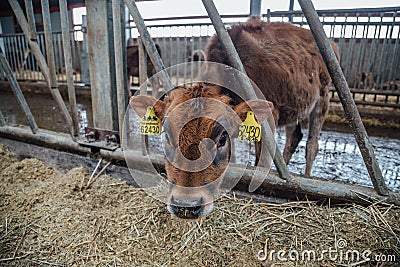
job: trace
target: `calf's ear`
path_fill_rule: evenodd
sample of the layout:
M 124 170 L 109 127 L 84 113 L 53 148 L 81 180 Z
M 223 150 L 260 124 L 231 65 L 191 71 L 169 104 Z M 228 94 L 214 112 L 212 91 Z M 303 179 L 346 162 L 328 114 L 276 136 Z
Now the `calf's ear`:
M 143 117 L 146 113 L 147 109 L 147 107 L 151 106 L 155 107 L 154 108 L 155 113 L 160 120 L 162 120 L 164 116 L 165 112 L 165 102 L 162 101 L 155 98 L 151 96 L 141 95 L 137 95 L 139 96 L 135 96 L 131 97 L 129 102 L 131 106 L 139 116 L 139 117 Z
M 237 113 L 241 120 L 242 121 L 237 123 L 239 123 L 243 122 L 246 118 L 248 110 L 249 111 L 253 111 L 255 115 L 257 122 L 261 124 L 263 122 L 268 119 L 269 121 L 272 117 L 276 125 L 278 121 L 278 113 L 274 108 L 274 106 L 272 102 L 264 100 L 257 99 L 255 100 L 250 100 L 239 104 L 234 107 L 234 111 Z

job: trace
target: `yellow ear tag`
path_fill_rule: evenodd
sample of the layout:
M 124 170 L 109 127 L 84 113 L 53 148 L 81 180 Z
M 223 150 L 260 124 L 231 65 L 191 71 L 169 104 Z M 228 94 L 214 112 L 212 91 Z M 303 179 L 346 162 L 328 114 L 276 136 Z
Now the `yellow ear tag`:
M 239 131 L 238 138 L 240 140 L 257 141 L 257 142 L 261 141 L 261 126 L 257 122 L 255 119 L 254 114 L 251 110 L 247 112 L 247 116 L 246 118 L 239 127 Z
M 143 135 L 160 135 L 161 133 L 161 122 L 159 118 L 156 115 L 152 106 L 148 106 L 147 109 L 146 113 L 143 118 L 140 118 L 140 133 Z

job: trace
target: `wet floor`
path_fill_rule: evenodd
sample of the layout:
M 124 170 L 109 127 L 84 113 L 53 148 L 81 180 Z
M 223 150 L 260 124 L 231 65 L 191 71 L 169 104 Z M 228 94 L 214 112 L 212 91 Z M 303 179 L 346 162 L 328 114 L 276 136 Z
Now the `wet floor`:
M 348 133 L 339 133 L 331 131 L 322 131 L 319 140 L 319 151 L 312 170 L 312 175 L 314 176 L 337 180 L 349 183 L 372 186 L 369 177 L 353 135 Z M 370 137 L 374 146 L 377 159 L 389 188 L 400 193 L 400 140 L 381 137 Z M 25 96 L 39 127 L 55 131 L 67 132 L 63 119 L 50 95 L 44 94 L 32 94 L 26 93 Z M 26 125 L 25 119 L 12 93 L 4 92 L 0 92 L 0 109 L 10 125 L 15 124 L 21 124 Z M 290 162 L 289 169 L 291 172 L 303 174 L 305 169 L 305 148 L 307 135 L 307 131 L 303 130 L 304 136 Z M 254 148 L 243 142 L 236 142 L 236 162 L 243 164 L 254 164 Z M 78 104 L 80 125 L 81 129 L 87 125 L 91 126 L 92 122 L 91 101 L 87 98 L 77 98 Z M 150 143 L 153 153 L 161 153 L 160 138 L 150 138 Z M 277 132 L 276 139 L 281 149 L 283 149 L 285 138 L 284 130 L 280 128 Z M 250 156 L 240 156 L 243 155 L 248 155 L 247 150 L 251 152 Z

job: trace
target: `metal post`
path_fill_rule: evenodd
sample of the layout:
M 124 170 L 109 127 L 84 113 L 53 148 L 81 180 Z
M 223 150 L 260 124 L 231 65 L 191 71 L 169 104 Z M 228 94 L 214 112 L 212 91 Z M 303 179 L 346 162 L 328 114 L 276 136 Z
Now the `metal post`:
M 51 93 L 53 98 L 57 104 L 66 121 L 66 122 L 69 127 L 70 132 L 72 135 L 72 120 L 64 103 L 60 93 L 57 86 L 53 86 L 51 79 L 50 72 L 49 68 L 37 42 L 33 41 L 32 40 L 30 35 L 28 23 L 24 15 L 21 7 L 17 1 L 9 0 L 9 3 L 12 8 L 16 18 L 21 27 L 22 30 L 29 44 L 32 53 L 33 53 L 45 79 L 48 84 Z M 42 19 L 45 25 L 45 18 Z M 47 14 L 50 16 L 50 13 Z
M 202 0 L 203 3 L 212 22 L 217 33 L 218 37 L 222 44 L 233 67 L 242 72 L 246 73 L 243 65 L 226 29 L 224 25 L 212 0 Z M 276 143 L 271 130 L 268 123 L 263 123 L 262 134 L 262 140 L 266 140 L 266 144 L 268 149 L 273 156 L 274 154 L 274 162 L 280 175 L 281 179 L 288 179 L 290 175 L 281 153 L 277 144 Z M 246 99 L 257 99 L 256 95 L 249 79 L 250 78 L 244 78 L 240 76 L 239 81 L 244 91 Z M 262 149 L 262 154 L 266 150 Z M 259 158 L 263 158 L 263 154 L 262 156 Z
M 113 101 L 115 96 L 113 96 L 112 83 L 111 64 L 114 64 L 110 57 L 110 36 L 108 20 L 109 16 L 109 5 L 107 0 L 86 0 L 85 2 L 87 10 L 87 24 L 88 30 L 87 34 L 88 40 L 88 48 L 91 90 L 92 99 L 93 121 L 94 128 L 110 129 L 114 129 L 118 127 L 117 117 L 115 113 L 117 113 L 115 108 L 117 103 Z
M 83 36 L 82 45 L 82 51 L 80 56 L 81 58 L 81 78 L 83 83 L 87 85 L 90 84 L 89 65 L 88 55 L 87 36 L 87 22 L 86 15 L 82 15 L 82 32 Z
M 18 104 L 19 104 L 23 111 L 26 119 L 32 132 L 36 133 L 38 129 L 38 127 L 33 116 L 29 107 L 25 99 L 19 86 L 17 81 L 14 76 L 11 68 L 1 49 L 0 50 L 0 67 L 4 72 L 6 76 L 17 99 Z
M 4 116 L 2 112 L 1 111 L 0 109 L 0 127 L 7 126 L 7 124 Z
M 261 8 L 262 0 L 251 0 L 250 5 L 250 16 L 262 17 L 261 16 Z
M 140 95 L 147 95 L 147 54 L 145 49 L 143 45 L 143 42 L 141 38 L 138 39 L 139 60 L 139 79 L 140 91 Z M 147 155 L 148 147 L 148 137 L 147 135 L 143 135 L 141 136 L 142 148 L 142 155 Z
M 144 23 L 143 19 L 138 9 L 134 0 L 125 0 L 125 4 L 126 4 L 132 16 L 135 23 L 140 36 L 152 62 L 157 72 L 160 72 L 160 77 L 163 84 L 164 90 L 167 91 L 174 87 L 166 70 L 159 54 Z
M 319 49 L 325 62 L 337 91 L 338 94 L 351 128 L 354 134 L 364 160 L 366 166 L 375 189 L 380 195 L 388 195 L 389 191 L 386 185 L 379 166 L 374 153 L 372 144 L 369 139 L 352 96 L 344 75 L 330 43 L 325 33 L 311 0 L 299 0 L 300 5 L 304 13 Z
M 124 23 L 125 20 L 123 15 L 125 14 L 123 1 L 119 0 L 113 0 L 113 18 L 114 22 L 113 26 L 114 32 L 115 61 L 116 75 L 117 98 L 118 106 L 118 114 L 119 130 L 122 134 L 125 113 L 128 103 L 127 73 L 126 72 L 126 57 L 124 51 L 126 48 L 125 42 L 123 37 Z
M 32 41 L 36 41 L 37 37 L 36 27 L 35 22 L 32 0 L 25 0 L 25 4 L 27 16 L 27 18 L 29 26 L 30 37 Z
M 71 48 L 69 28 L 69 23 L 67 5 L 67 0 L 59 0 L 60 15 L 62 34 L 63 47 L 64 57 L 64 61 L 66 69 L 66 75 L 68 92 L 70 108 L 73 125 L 73 135 L 76 136 L 79 134 L 78 119 L 78 115 L 76 99 L 74 82 L 71 52 Z
M 294 0 L 290 0 L 289 7 L 289 11 L 292 12 L 294 11 Z M 289 17 L 289 22 L 292 23 L 293 23 L 293 14 L 290 14 Z

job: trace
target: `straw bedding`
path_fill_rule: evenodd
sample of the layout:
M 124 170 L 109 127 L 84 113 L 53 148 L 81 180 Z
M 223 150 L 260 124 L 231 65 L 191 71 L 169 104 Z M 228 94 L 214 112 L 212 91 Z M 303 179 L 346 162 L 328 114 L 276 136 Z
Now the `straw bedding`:
M 65 174 L 58 173 L 37 159 L 26 159 L 17 163 L 8 150 L 0 145 L 0 266 L 272 266 L 320 266 L 346 266 L 357 261 L 345 257 L 334 260 L 326 255 L 323 259 L 318 259 L 323 250 L 331 249 L 340 251 L 355 250 L 360 251 L 371 250 L 373 255 L 391 255 L 390 262 L 380 262 L 364 263 L 356 266 L 400 266 L 400 208 L 391 205 L 377 204 L 362 206 L 353 204 L 337 206 L 321 205 L 309 201 L 295 202 L 280 205 L 255 202 L 249 199 L 237 199 L 233 193 L 217 201 L 215 211 L 205 218 L 197 221 L 182 221 L 171 216 L 162 204 L 142 192 L 106 175 L 99 177 L 90 188 L 85 188 L 90 175 L 81 167 L 73 169 Z M 317 258 L 314 262 L 301 257 L 298 262 L 293 259 L 280 260 L 275 253 L 263 260 L 264 253 L 272 250 L 294 251 L 303 252 L 311 249 L 317 253 Z

